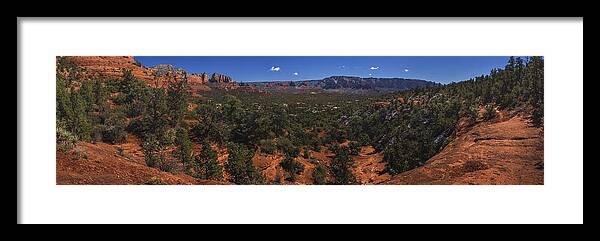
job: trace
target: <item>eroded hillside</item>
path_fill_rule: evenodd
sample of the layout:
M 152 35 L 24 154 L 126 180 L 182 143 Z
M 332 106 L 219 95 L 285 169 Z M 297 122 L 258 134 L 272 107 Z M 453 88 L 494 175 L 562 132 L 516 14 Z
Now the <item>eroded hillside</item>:
M 78 142 L 74 150 L 68 152 L 56 151 L 56 180 L 57 184 L 83 184 L 106 185 L 149 184 L 228 184 L 228 182 L 197 179 L 182 173 L 174 173 L 162 171 L 156 168 L 148 167 L 144 160 L 144 155 L 138 139 L 131 135 L 126 143 L 114 145 L 100 142 L 93 143 L 85 142 Z
M 397 175 L 385 184 L 531 184 L 544 184 L 544 141 L 543 130 L 532 126 L 527 118 L 520 114 L 497 119 L 493 121 L 480 123 L 461 134 L 439 153 L 427 161 L 425 165 Z

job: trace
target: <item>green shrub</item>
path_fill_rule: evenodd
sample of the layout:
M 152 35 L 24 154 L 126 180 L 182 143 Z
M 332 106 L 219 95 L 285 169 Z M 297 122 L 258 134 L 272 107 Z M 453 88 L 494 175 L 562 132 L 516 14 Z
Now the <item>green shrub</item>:
M 192 143 L 190 139 L 188 134 L 187 129 L 181 127 L 177 129 L 176 134 L 176 140 L 175 140 L 177 148 L 176 154 L 177 156 L 185 166 L 189 165 L 192 159 Z
M 145 153 L 145 161 L 147 166 L 150 167 L 155 167 L 159 166 L 162 162 L 162 158 L 154 153 Z
M 306 159 L 310 159 L 311 157 L 311 156 L 309 151 L 306 147 L 303 152 L 303 157 Z
M 112 97 L 112 101 L 117 105 L 124 105 L 128 103 L 128 100 L 126 95 L 122 93 L 118 93 Z
M 544 111 L 543 100 L 541 101 L 539 101 L 533 104 L 533 110 L 531 116 L 531 123 L 536 127 L 542 127 L 544 123 Z
M 320 142 L 318 145 L 314 145 L 313 148 L 314 151 L 316 152 L 320 152 L 321 151 L 321 147 Z
M 110 111 L 108 115 L 105 120 L 105 124 L 102 126 L 100 126 L 102 134 L 102 141 L 113 144 L 123 143 L 127 141 L 126 123 L 126 119 L 124 115 L 120 112 L 116 111 Z M 94 138 L 97 138 L 97 133 L 94 133 Z M 94 132 L 98 131 L 95 127 Z
M 348 184 L 357 184 L 356 178 L 353 174 L 352 169 L 354 162 L 349 156 L 349 150 L 347 147 L 335 146 L 331 148 L 335 155 L 331 162 L 331 173 L 334 179 L 333 182 L 335 184 L 347 185 Z
M 251 160 L 254 154 L 254 150 L 250 149 L 246 146 L 242 144 L 232 142 L 228 144 L 228 150 L 229 154 L 228 159 L 224 167 L 231 176 L 231 181 L 237 184 L 262 184 L 265 182 L 265 178 L 262 175 L 259 170 L 254 167 Z
M 152 177 L 146 181 L 145 184 L 148 185 L 165 185 L 168 184 L 164 182 L 161 178 L 157 177 Z
M 103 134 L 104 126 L 102 125 L 96 125 L 92 130 L 91 139 L 92 143 L 100 142 L 103 141 Z
M 357 142 L 356 142 L 353 141 L 348 144 L 349 150 L 350 155 L 358 155 L 360 151 L 361 147 Z
M 490 120 L 495 118 L 497 114 L 496 115 L 496 111 L 493 105 L 486 105 L 484 115 L 483 113 L 483 118 L 486 120 Z
M 70 121 L 71 125 L 71 132 L 76 133 L 81 140 L 91 140 L 90 136 L 92 128 L 92 124 L 89 118 L 87 110 L 88 110 L 88 104 L 82 96 L 77 92 L 71 93 L 71 105 L 74 115 L 72 116 Z
M 361 134 L 359 138 L 359 145 L 360 145 L 364 146 L 369 145 L 370 141 L 369 136 L 366 134 L 365 133 L 361 133 Z
M 271 139 L 264 139 L 259 141 L 259 145 L 261 148 L 261 152 L 268 154 L 274 154 L 277 149 L 277 148 L 274 143 Z
M 145 110 L 147 104 L 141 101 L 135 101 L 133 102 L 124 104 L 124 110 L 127 115 L 127 117 L 134 118 L 132 117 L 137 117 L 143 114 Z
M 120 146 L 118 147 L 117 148 L 117 155 L 121 156 L 125 156 L 124 149 Z
M 131 119 L 126 129 L 127 131 L 136 135 L 140 137 L 144 138 L 146 133 L 148 133 L 147 126 L 145 126 L 143 120 L 140 118 L 136 119 Z
M 474 124 L 477 120 L 478 116 L 477 109 L 475 105 L 467 105 L 462 108 L 459 114 L 460 117 L 465 117 L 468 125 Z
M 143 142 L 142 146 L 144 154 L 146 164 L 150 167 L 160 167 L 164 161 L 164 158 L 161 152 L 163 148 L 158 140 L 155 136 L 150 136 Z
M 327 172 L 325 167 L 321 164 L 317 164 L 314 170 L 313 171 L 312 176 L 315 184 L 319 185 L 326 184 L 326 176 Z
M 202 145 L 202 149 L 199 155 L 196 156 L 194 162 L 194 172 L 193 176 L 204 179 L 215 180 L 223 180 L 223 170 L 222 166 L 218 163 L 217 158 L 217 153 L 210 147 L 209 143 L 205 142 Z
M 109 143 L 114 144 L 125 143 L 127 139 L 127 134 L 124 127 L 118 126 L 105 126 L 104 130 L 103 131 L 103 141 Z
M 163 160 L 159 162 L 158 167 L 161 171 L 167 172 L 171 172 L 175 170 L 175 162 L 171 161 L 167 161 Z
M 299 148 L 294 146 L 292 142 L 287 138 L 280 138 L 277 140 L 277 144 L 278 148 L 279 149 L 285 154 L 288 156 L 295 158 L 296 157 L 300 154 L 300 152 Z
M 463 170 L 468 173 L 469 172 L 473 172 L 481 170 L 487 169 L 487 166 L 483 162 L 472 160 L 467 160 L 463 165 Z
M 74 148 L 74 150 L 71 155 L 71 160 L 79 160 L 81 157 L 83 152 L 78 148 Z
M 289 149 L 286 151 L 286 155 L 287 155 L 294 158 L 299 156 L 300 153 L 300 149 L 297 147 L 291 147 L 293 148 Z
M 295 181 L 295 176 L 300 174 L 304 171 L 304 167 L 305 168 L 303 164 L 297 161 L 292 157 L 288 156 L 286 156 L 280 163 L 280 165 L 289 175 L 288 181 Z
M 62 122 L 57 122 L 56 130 L 57 146 L 58 149 L 64 152 L 72 150 L 75 146 L 77 141 L 78 141 L 78 137 L 72 133 L 68 131 L 65 127 L 65 124 Z
M 160 136 L 160 142 L 162 146 L 169 146 L 175 144 L 177 131 L 173 128 L 167 128 Z

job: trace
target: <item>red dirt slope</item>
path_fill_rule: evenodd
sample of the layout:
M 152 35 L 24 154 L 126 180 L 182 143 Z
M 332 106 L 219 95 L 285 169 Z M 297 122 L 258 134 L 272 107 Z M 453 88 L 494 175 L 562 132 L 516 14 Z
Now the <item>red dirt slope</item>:
M 544 184 L 543 157 L 543 129 L 530 126 L 527 119 L 520 115 L 510 117 L 505 117 L 495 122 L 484 122 L 477 125 L 460 135 L 439 153 L 427 161 L 424 166 L 402 173 L 392 178 L 387 184 L 530 184 Z
M 353 169 L 353 172 L 357 179 L 360 184 L 379 184 L 386 181 L 390 180 L 391 177 L 390 174 L 384 172 L 386 164 L 383 160 L 383 152 L 375 152 L 375 149 L 371 146 L 366 146 L 361 148 L 359 155 L 352 157 L 355 162 L 355 165 Z
M 213 181 L 196 179 L 190 176 L 183 174 L 175 174 L 161 171 L 158 169 L 146 166 L 143 153 L 136 137 L 129 137 L 127 143 L 120 145 L 113 145 L 99 142 L 94 144 L 85 142 L 79 142 L 76 149 L 81 153 L 77 156 L 74 151 L 66 154 L 60 151 L 56 151 L 56 181 L 58 185 L 65 184 L 120 185 L 135 184 L 230 184 L 226 182 Z M 123 151 L 118 151 L 120 146 Z

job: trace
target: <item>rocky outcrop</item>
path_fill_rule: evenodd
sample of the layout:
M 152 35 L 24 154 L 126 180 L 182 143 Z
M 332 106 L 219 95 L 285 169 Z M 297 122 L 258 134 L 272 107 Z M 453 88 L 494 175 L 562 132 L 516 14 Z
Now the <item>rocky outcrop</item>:
M 201 80 L 204 84 L 205 83 L 209 81 L 209 77 L 207 73 L 205 72 L 201 74 Z
M 217 73 L 213 73 L 209 81 L 209 82 L 218 83 L 228 83 L 233 82 L 233 79 L 231 77 Z
M 176 73 L 176 69 L 172 65 L 168 64 L 159 64 L 151 68 L 156 76 L 163 76 L 172 75 Z
M 153 86 L 166 86 L 170 82 L 182 81 L 186 78 L 188 83 L 195 81 L 195 79 L 183 69 L 179 68 L 175 68 L 173 65 L 167 64 L 159 64 L 155 66 L 150 68 L 149 68 L 152 72 L 155 78 L 153 83 L 149 83 Z
M 200 76 L 196 74 L 192 74 L 187 76 L 188 78 L 188 83 L 193 84 L 201 84 L 203 83 Z

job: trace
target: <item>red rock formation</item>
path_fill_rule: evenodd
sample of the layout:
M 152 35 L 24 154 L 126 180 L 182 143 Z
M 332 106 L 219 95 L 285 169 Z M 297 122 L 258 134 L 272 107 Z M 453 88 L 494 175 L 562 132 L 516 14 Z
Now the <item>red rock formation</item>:
M 228 83 L 233 82 L 233 79 L 231 77 L 217 73 L 213 73 L 213 74 L 210 79 L 209 82 L 220 83 Z
M 203 74 L 202 72 L 201 79 L 203 83 L 205 83 L 209 81 L 209 78 L 207 73 L 205 71 Z
M 169 64 L 159 64 L 155 66 L 148 69 L 153 72 L 154 80 L 149 84 L 156 87 L 166 87 L 170 82 L 174 82 L 181 81 L 187 78 L 188 84 L 190 80 L 190 75 L 186 71 L 182 69 L 175 69 L 175 67 Z
M 82 76 L 87 79 L 94 78 L 117 79 L 121 78 L 125 69 L 131 70 L 133 75 L 139 79 L 151 83 L 154 79 L 152 70 L 144 67 L 140 64 L 131 56 L 68 56 L 64 58 L 83 69 Z
M 202 84 L 208 82 L 208 78 L 207 74 L 205 79 L 203 74 L 191 74 L 189 75 L 188 76 L 188 83 L 193 84 Z
M 191 74 L 182 69 L 177 69 L 171 65 L 167 64 L 161 64 L 151 67 L 147 67 L 143 66 L 135 60 L 133 56 L 66 56 L 64 59 L 80 67 L 82 71 L 81 76 L 85 79 L 91 79 L 95 78 L 106 79 L 119 79 L 123 77 L 123 70 L 131 70 L 132 74 L 138 79 L 145 81 L 149 85 L 155 87 L 166 87 L 169 82 L 180 81 L 186 77 L 191 86 L 201 86 L 208 82 L 217 83 L 218 85 L 214 87 L 227 90 L 238 88 L 238 85 L 231 77 L 217 73 L 212 74 L 211 79 L 207 73 L 197 74 Z

